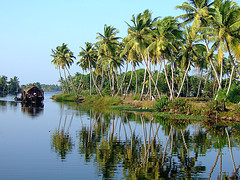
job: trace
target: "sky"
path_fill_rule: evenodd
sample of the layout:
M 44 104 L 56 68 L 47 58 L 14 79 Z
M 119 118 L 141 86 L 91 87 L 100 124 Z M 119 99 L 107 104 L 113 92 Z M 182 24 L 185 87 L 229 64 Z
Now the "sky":
M 21 84 L 26 84 L 35 82 L 39 82 L 43 84 L 58 84 L 59 76 L 58 71 L 52 63 L 51 50 L 64 43 L 68 44 L 69 49 L 73 52 L 76 58 L 74 65 L 70 67 L 71 76 L 78 72 L 82 73 L 82 69 L 75 64 L 80 58 L 78 55 L 81 47 L 85 47 L 85 42 L 97 42 L 96 37 L 98 32 L 103 33 L 104 25 L 111 25 L 120 31 L 118 37 L 125 37 L 127 34 L 127 27 L 126 22 L 130 23 L 132 15 L 141 13 L 148 8 L 154 17 L 176 16 L 184 13 L 174 7 L 181 4 L 186 0 L 122 0 L 118 1 L 110 0 L 20 0 L 9 0 L 7 1 L 2 1 L 0 7 L 0 76 L 5 75 L 9 79 L 15 76 L 19 78 Z M 238 0 L 237 3 L 240 4 Z

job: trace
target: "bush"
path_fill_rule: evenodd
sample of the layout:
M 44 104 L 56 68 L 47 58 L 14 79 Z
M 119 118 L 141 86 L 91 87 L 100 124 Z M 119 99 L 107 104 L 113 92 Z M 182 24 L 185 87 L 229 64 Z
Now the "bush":
M 232 85 L 232 86 L 229 93 L 227 97 L 227 100 L 233 103 L 235 103 L 235 104 L 240 102 L 240 87 L 236 85 Z
M 169 106 L 167 106 L 171 109 L 178 110 L 176 111 L 181 113 L 184 112 L 188 109 L 189 105 L 187 102 L 187 100 L 183 98 L 178 98 L 176 99 L 170 103 L 169 102 Z
M 140 94 L 136 94 L 133 98 L 133 100 L 140 100 Z
M 157 102 L 155 104 L 154 107 L 157 111 L 163 112 L 162 111 L 166 110 L 167 106 L 169 102 L 169 100 L 167 96 L 164 96 L 160 99 L 155 101 Z

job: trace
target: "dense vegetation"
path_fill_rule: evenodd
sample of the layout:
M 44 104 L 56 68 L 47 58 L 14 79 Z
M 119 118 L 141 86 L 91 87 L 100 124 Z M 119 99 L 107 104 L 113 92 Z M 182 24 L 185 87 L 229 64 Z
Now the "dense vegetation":
M 191 0 L 175 7 L 184 11 L 184 14 L 177 17 L 152 17 L 152 13 L 148 10 L 133 16 L 127 24 L 128 28 L 128 36 L 121 38 L 116 35 L 120 32 L 113 26 L 104 25 L 104 32 L 98 34 L 96 43 L 86 42 L 79 53 L 80 58 L 77 62 L 83 72 L 90 72 L 85 75 L 78 73 L 72 78 L 69 71 L 71 66 L 76 58 L 71 50 L 64 43 L 52 50 L 52 62 L 59 71 L 60 81 L 63 92 L 67 94 L 74 93 L 76 98 L 86 94 L 90 95 L 97 94 L 101 96 L 108 95 L 115 96 L 120 95 L 126 98 L 129 94 L 134 95 L 134 99 L 161 99 L 162 96 L 168 96 L 170 102 L 180 97 L 188 97 L 188 96 L 213 98 L 217 100 L 238 103 L 240 98 L 235 98 L 240 95 L 238 86 L 239 80 L 240 38 L 240 8 L 235 1 L 227 0 Z M 127 71 L 130 66 L 131 71 Z M 145 70 L 140 68 L 145 66 Z M 234 101 L 230 99 L 239 99 Z

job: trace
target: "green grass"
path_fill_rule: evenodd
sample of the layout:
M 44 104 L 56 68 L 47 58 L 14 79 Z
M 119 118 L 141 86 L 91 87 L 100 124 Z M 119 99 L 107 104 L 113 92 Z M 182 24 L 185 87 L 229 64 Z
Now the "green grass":
M 75 102 L 77 100 L 75 95 L 73 94 L 58 94 L 53 96 L 50 98 L 58 102 Z

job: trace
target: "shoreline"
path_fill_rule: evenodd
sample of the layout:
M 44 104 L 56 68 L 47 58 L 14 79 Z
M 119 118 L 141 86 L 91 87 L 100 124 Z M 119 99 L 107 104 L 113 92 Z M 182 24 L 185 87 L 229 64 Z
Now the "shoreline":
M 176 120 L 197 120 L 209 122 L 214 123 L 226 123 L 240 124 L 240 113 L 235 108 L 236 105 L 232 104 L 226 104 L 226 111 L 221 112 L 213 102 L 209 100 L 205 101 L 200 98 L 180 98 L 180 101 L 186 101 L 188 105 L 187 105 L 183 111 L 179 112 L 178 107 L 173 108 L 166 110 L 162 112 L 155 110 L 154 105 L 158 102 L 156 101 L 143 100 L 145 101 L 134 100 L 132 97 L 128 97 L 125 99 L 119 96 L 114 97 L 108 96 L 101 97 L 97 95 L 87 96 L 81 97 L 79 102 L 76 98 L 73 94 L 58 94 L 53 96 L 52 95 L 52 99 L 57 102 L 70 102 L 79 104 L 81 106 L 99 109 L 99 110 L 103 109 L 123 111 L 128 112 L 126 111 L 132 112 L 150 114 L 154 116 Z

